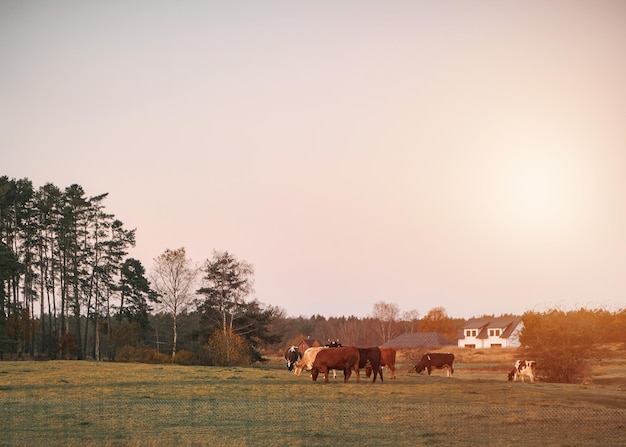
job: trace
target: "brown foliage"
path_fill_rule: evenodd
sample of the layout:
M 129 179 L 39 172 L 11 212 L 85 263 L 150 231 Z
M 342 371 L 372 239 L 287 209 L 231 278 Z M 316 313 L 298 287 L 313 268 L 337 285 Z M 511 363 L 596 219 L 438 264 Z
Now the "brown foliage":
M 541 379 L 552 382 L 571 383 L 579 383 L 588 377 L 590 369 L 590 359 L 594 345 L 602 340 L 598 312 L 584 309 L 567 312 L 554 309 L 544 313 L 526 312 L 523 317 L 524 327 L 520 335 L 520 339 L 526 359 L 536 360 L 538 374 Z
M 115 356 L 115 361 L 120 362 L 127 362 L 148 363 L 153 364 L 170 363 L 172 360 L 171 356 L 159 352 L 154 349 L 144 349 L 131 346 L 124 346 L 116 351 Z
M 251 359 L 248 351 L 248 347 L 242 337 L 232 331 L 228 331 L 216 330 L 211 336 L 206 344 L 205 349 L 212 365 L 227 366 L 247 365 L 251 363 Z
M 454 320 L 448 316 L 446 310 L 442 307 L 437 307 L 430 310 L 424 317 L 418 330 L 420 332 L 436 332 L 450 339 L 454 340 L 457 332 Z
M 198 360 L 195 355 L 191 352 L 186 350 L 179 350 L 176 354 L 172 360 L 174 364 L 175 363 L 181 365 L 191 365 L 198 364 Z
M 79 350 L 76 337 L 72 333 L 67 333 L 61 337 L 58 343 L 58 351 L 64 359 L 69 359 L 73 357 L 76 357 Z

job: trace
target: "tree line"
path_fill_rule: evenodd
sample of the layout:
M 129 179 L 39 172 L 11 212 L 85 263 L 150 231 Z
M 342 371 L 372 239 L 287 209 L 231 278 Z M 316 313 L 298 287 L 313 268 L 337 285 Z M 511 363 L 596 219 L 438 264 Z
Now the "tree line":
M 375 304 L 372 318 L 343 317 L 326 319 L 322 316 L 288 318 L 283 310 L 249 298 L 254 290 L 254 267 L 228 252 L 215 252 L 198 267 L 187 257 L 184 248 L 166 250 L 156 259 L 149 273 L 139 260 L 128 257 L 128 251 L 135 243 L 135 229 L 127 229 L 121 220 L 105 210 L 104 201 L 108 194 L 88 196 L 80 185 L 75 184 L 63 189 L 48 183 L 36 190 L 29 179 L 14 180 L 4 176 L 0 178 L 0 356 L 18 357 L 25 354 L 35 358 L 59 358 L 162 361 L 168 356 L 180 362 L 209 363 L 225 363 L 259 361 L 262 351 L 280 350 L 283 344 L 307 337 L 321 339 L 340 339 L 349 344 L 378 345 L 405 331 L 434 328 L 452 338 L 463 320 L 449 319 L 442 308 L 434 309 L 421 321 L 416 310 L 401 314 L 396 305 L 382 302 Z
M 442 307 L 431 308 L 422 318 L 416 310 L 403 312 L 393 303 L 377 302 L 369 317 L 325 317 L 321 315 L 288 317 L 282 309 L 252 299 L 254 288 L 254 267 L 228 252 L 214 252 L 199 266 L 187 257 L 184 248 L 164 250 L 148 272 L 139 260 L 128 257 L 128 251 L 135 243 L 135 229 L 129 229 L 103 206 L 107 193 L 88 197 L 81 186 L 75 184 L 63 189 L 49 183 L 36 190 L 28 179 L 15 180 L 4 176 L 0 179 L 0 358 L 15 358 L 26 354 L 33 358 L 62 359 L 68 358 L 122 361 L 142 361 L 205 364 L 243 364 L 263 360 L 263 352 L 280 352 L 284 347 L 310 337 L 321 341 L 338 340 L 347 345 L 377 346 L 405 332 L 437 332 L 453 340 L 465 323 L 465 319 L 451 318 Z M 597 343 L 626 342 L 626 311 L 610 312 L 604 310 L 572 312 L 554 310 L 543 313 L 528 312 L 523 317 L 525 327 L 520 340 L 533 356 L 550 362 L 556 348 L 578 359 L 588 354 Z M 583 373 L 573 373 L 571 368 L 551 373 L 558 381 L 576 379 Z

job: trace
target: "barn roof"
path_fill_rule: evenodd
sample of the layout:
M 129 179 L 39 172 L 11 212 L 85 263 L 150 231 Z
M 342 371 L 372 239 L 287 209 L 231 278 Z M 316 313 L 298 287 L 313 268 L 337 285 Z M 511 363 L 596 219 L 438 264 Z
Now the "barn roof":
M 405 333 L 381 345 L 381 347 L 392 347 L 396 349 L 404 349 L 427 348 L 433 349 L 456 344 L 455 342 L 435 332 L 412 332 L 408 333 Z
M 467 321 L 467 322 L 459 332 L 458 338 L 465 338 L 465 329 L 478 329 L 480 330 L 477 338 L 487 338 L 487 330 L 491 328 L 494 329 L 502 329 L 501 338 L 508 338 L 513 332 L 522 320 L 522 317 L 516 316 L 508 316 L 506 317 L 489 317 L 473 318 Z

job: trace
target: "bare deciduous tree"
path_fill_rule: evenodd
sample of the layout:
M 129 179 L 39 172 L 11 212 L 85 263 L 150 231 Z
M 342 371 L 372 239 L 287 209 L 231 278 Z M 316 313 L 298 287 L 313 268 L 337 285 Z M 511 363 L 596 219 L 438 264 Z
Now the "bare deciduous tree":
M 153 288 L 160 296 L 160 303 L 158 306 L 164 311 L 172 315 L 173 321 L 173 342 L 172 357 L 176 355 L 177 335 L 177 316 L 186 309 L 192 300 L 193 296 L 190 292 L 193 288 L 198 272 L 198 268 L 194 266 L 191 260 L 186 257 L 186 253 L 184 248 L 180 248 L 176 250 L 165 249 L 167 250 L 155 259 L 151 277 Z
M 398 306 L 394 303 L 387 303 L 380 301 L 376 303 L 375 302 L 372 317 L 378 321 L 377 331 L 381 338 L 383 343 L 387 342 L 396 335 L 394 330 L 396 321 L 398 318 L 400 312 Z
M 419 324 L 419 312 L 416 310 L 407 311 L 403 312 L 402 316 L 402 320 L 404 324 L 404 330 L 407 332 L 416 332 Z

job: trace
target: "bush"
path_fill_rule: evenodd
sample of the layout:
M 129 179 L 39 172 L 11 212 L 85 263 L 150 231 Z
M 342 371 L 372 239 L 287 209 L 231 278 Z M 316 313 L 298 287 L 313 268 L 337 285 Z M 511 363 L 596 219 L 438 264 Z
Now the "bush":
M 520 339 L 526 359 L 537 361 L 537 375 L 543 380 L 562 383 L 579 383 L 588 377 L 590 370 L 590 358 L 594 345 L 598 340 L 599 328 L 597 315 L 592 311 L 582 309 L 578 311 L 565 312 L 558 310 L 551 310 L 542 314 L 534 312 L 528 312 L 524 314 L 523 319 L 524 327 L 520 334 Z
M 224 332 L 220 330 L 216 330 L 209 339 L 205 348 L 211 364 L 222 366 L 236 366 L 249 365 L 251 362 L 247 347 L 242 337 L 232 331 Z
M 191 365 L 198 364 L 196 357 L 192 352 L 184 350 L 176 351 L 176 354 L 173 359 L 173 362 L 180 365 Z
M 138 349 L 131 346 L 124 346 L 119 348 L 115 351 L 114 361 L 119 362 L 123 362 L 127 363 L 134 362 L 139 362 L 141 358 L 137 355 L 138 353 Z
M 172 362 L 172 357 L 168 354 L 161 353 L 154 349 L 144 349 L 142 352 L 142 362 L 145 363 L 155 364 L 170 363 Z
M 167 363 L 171 363 L 171 356 L 158 352 L 154 349 L 148 349 L 138 348 L 131 346 L 125 346 L 118 349 L 115 354 L 115 361 L 120 362 L 128 362 L 149 363 L 154 364 Z

